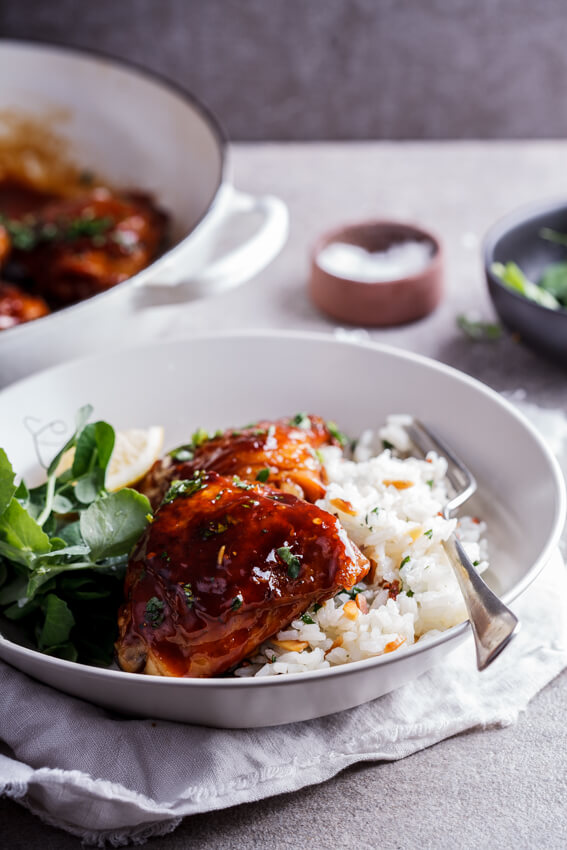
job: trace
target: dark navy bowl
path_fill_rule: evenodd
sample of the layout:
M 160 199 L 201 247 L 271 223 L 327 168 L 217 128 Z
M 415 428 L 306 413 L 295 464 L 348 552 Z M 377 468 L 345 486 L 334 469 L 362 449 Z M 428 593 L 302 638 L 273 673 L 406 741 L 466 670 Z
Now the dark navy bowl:
M 567 201 L 526 207 L 515 211 L 496 223 L 488 232 L 484 241 L 484 261 L 487 284 L 495 308 L 503 324 L 519 336 L 521 341 L 536 351 L 567 367 L 567 309 L 552 310 L 541 306 L 507 287 L 490 270 L 492 263 L 499 262 L 505 264 L 511 261 L 517 264 L 528 278 L 537 284 L 548 264 L 567 260 L 567 248 L 548 241 L 540 236 L 541 229 L 547 227 L 567 234 Z

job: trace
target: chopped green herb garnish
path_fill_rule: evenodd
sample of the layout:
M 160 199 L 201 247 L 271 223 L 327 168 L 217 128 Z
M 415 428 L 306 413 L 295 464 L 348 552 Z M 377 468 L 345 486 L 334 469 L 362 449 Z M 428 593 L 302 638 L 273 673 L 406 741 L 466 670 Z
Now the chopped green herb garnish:
M 288 567 L 287 572 L 289 577 L 294 578 L 298 577 L 301 567 L 301 561 L 299 557 L 292 554 L 290 548 L 284 545 L 276 550 L 278 555 L 287 566 Z
M 180 462 L 184 462 L 191 461 L 194 457 L 193 445 L 187 444 L 178 447 L 169 452 L 169 456 L 174 460 Z
M 306 613 L 301 616 L 301 620 L 306 624 L 315 624 L 315 622 L 309 614 Z
M 407 556 L 401 561 L 399 569 L 400 571 L 410 560 L 410 556 Z
M 378 515 L 379 511 L 379 507 L 377 506 L 365 515 L 365 525 L 370 528 L 371 532 L 373 530 L 373 526 L 370 526 L 369 519 L 369 518 L 371 514 Z
M 84 215 L 71 220 L 64 230 L 64 225 L 61 229 L 61 238 L 71 241 L 83 237 L 92 238 L 104 234 L 112 228 L 114 224 L 113 218 L 107 216 L 98 218 Z
M 409 588 L 406 592 L 406 595 L 411 598 L 412 597 L 414 596 L 414 592 L 410 589 Z
M 96 217 L 85 214 L 69 221 L 51 222 L 40 222 L 33 216 L 28 217 L 25 223 L 21 221 L 10 219 L 0 213 L 0 223 L 8 232 L 12 243 L 17 250 L 26 251 L 34 250 L 39 244 L 54 241 L 73 241 L 82 237 L 91 238 L 94 244 L 105 244 L 107 235 L 114 225 L 113 219 L 109 217 Z
M 264 483 L 268 480 L 270 473 L 270 469 L 268 468 L 264 468 L 260 470 L 259 470 L 256 476 L 256 480 L 260 482 Z
M 191 443 L 192 447 L 197 448 L 199 447 L 211 439 L 210 435 L 206 430 L 202 428 L 198 428 L 192 435 Z
M 383 439 L 382 442 L 382 446 L 384 450 L 388 450 L 386 449 L 392 450 L 395 448 L 394 444 L 387 440 Z
M 242 480 L 237 474 L 232 477 L 232 483 L 240 489 L 244 490 L 248 490 L 253 489 L 253 485 L 249 483 Z
M 205 486 L 204 479 L 205 475 L 204 471 L 198 470 L 191 479 L 174 480 L 171 484 L 163 500 L 162 504 L 167 504 L 173 501 L 178 497 L 183 495 L 188 496 L 192 495 L 197 492 Z
M 293 418 L 290 419 L 290 425 L 299 428 L 307 430 L 311 429 L 311 421 L 305 412 L 297 413 Z
M 479 566 L 480 562 L 479 560 L 475 560 L 474 562 L 473 560 L 473 567 L 475 567 Z
M 315 603 L 312 607 L 314 612 L 316 613 L 317 612 L 322 608 L 322 604 L 318 603 Z
M 424 532 L 424 536 L 428 537 L 430 540 L 432 537 L 433 531 L 432 529 L 428 529 L 428 530 Z
M 342 593 L 346 593 L 350 598 L 354 600 L 358 594 L 362 592 L 363 588 L 356 586 L 352 587 L 354 588 L 349 589 L 343 588 Z
M 182 585 L 188 608 L 192 608 L 194 604 L 194 596 L 190 582 Z
M 200 535 L 203 540 L 206 540 L 213 536 L 224 533 L 228 529 L 228 524 L 220 521 L 211 521 L 201 530 Z
M 426 484 L 432 489 L 434 485 L 434 480 L 432 479 L 430 479 L 426 481 Z
M 155 596 L 149 599 L 146 605 L 145 612 L 146 620 L 151 624 L 153 628 L 157 628 L 163 621 L 165 616 L 163 611 L 165 603 Z
M 231 609 L 233 610 L 237 610 L 242 606 L 243 602 L 243 598 L 241 594 L 238 594 L 233 600 L 231 605 Z
M 275 663 L 277 660 L 277 656 L 274 654 L 271 655 L 270 661 L 271 663 Z
M 328 429 L 330 433 L 339 443 L 343 447 L 347 445 L 349 441 L 347 437 L 344 433 L 340 431 L 337 425 L 334 421 L 328 421 L 326 424 Z

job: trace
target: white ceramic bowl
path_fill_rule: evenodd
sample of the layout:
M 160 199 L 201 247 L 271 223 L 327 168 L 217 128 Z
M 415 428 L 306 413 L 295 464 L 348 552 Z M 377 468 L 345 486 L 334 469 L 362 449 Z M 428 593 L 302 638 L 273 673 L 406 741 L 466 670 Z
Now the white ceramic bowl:
M 97 415 L 119 428 L 164 424 L 167 448 L 180 444 L 199 426 L 211 429 L 307 410 L 335 420 L 350 436 L 382 423 L 390 412 L 414 413 L 440 433 L 474 472 L 479 482 L 478 496 L 466 508 L 487 520 L 491 563 L 490 584 L 508 603 L 527 589 L 557 545 L 564 518 L 564 484 L 556 462 L 532 427 L 501 397 L 478 382 L 446 366 L 415 355 L 370 344 L 343 342 L 324 336 L 291 333 L 215 335 L 109 354 L 56 367 L 0 392 L 0 443 L 21 475 L 37 479 L 39 468 L 30 429 L 40 436 L 37 447 L 50 458 L 73 426 L 76 408 L 90 401 Z M 438 663 L 469 634 L 469 624 L 462 624 L 427 642 L 381 657 L 314 673 L 255 679 L 169 679 L 88 667 L 45 656 L 0 637 L 0 659 L 61 690 L 121 712 L 223 727 L 250 727 L 280 724 L 329 714 L 360 704 L 394 689 Z
M 115 186 L 147 190 L 172 218 L 172 247 L 148 268 L 107 292 L 41 319 L 0 332 L 0 386 L 44 367 L 90 352 L 143 340 L 158 332 L 168 319 L 163 305 L 210 295 L 241 284 L 266 266 L 280 250 L 287 236 L 288 220 L 286 206 L 275 197 L 252 197 L 233 189 L 227 169 L 225 136 L 215 118 L 192 96 L 147 72 L 98 55 L 48 45 L 0 40 L 0 135 L 11 133 L 11 124 L 3 121 L 4 114 L 31 117 L 64 139 L 68 156 L 78 164 L 102 175 Z M 227 228 L 234 230 L 234 216 L 250 215 L 261 221 L 254 234 L 223 257 L 212 260 Z

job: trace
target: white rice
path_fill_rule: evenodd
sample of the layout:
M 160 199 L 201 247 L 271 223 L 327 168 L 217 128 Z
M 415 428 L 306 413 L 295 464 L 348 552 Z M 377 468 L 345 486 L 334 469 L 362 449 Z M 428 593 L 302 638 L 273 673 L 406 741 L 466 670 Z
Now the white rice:
M 337 516 L 349 535 L 372 564 L 370 576 L 349 593 L 342 592 L 322 605 L 313 607 L 276 636 L 275 640 L 301 642 L 284 647 L 271 640 L 264 643 L 252 659 L 234 672 L 238 676 L 269 676 L 323 669 L 404 649 L 418 641 L 433 636 L 465 620 L 467 615 L 458 584 L 442 544 L 455 530 L 479 573 L 488 567 L 484 523 L 469 517 L 447 520 L 440 514 L 447 500 L 445 459 L 430 452 L 426 460 L 395 457 L 390 447 L 380 451 L 385 440 L 401 452 L 409 450 L 409 441 L 402 425 L 404 417 L 390 417 L 386 426 L 378 432 L 365 432 L 359 440 L 352 460 L 345 459 L 340 449 L 331 446 L 321 450 L 330 483 L 325 497 L 317 505 Z

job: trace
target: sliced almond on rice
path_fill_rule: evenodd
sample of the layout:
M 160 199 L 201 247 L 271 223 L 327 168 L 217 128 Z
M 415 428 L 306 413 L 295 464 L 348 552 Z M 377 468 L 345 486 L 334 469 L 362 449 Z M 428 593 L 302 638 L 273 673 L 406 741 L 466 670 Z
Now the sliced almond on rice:
M 352 516 L 356 516 L 356 511 L 349 501 L 339 498 L 335 498 L 330 500 L 330 504 L 342 512 Z
M 414 486 L 414 482 L 406 480 L 399 480 L 385 479 L 382 483 L 386 486 L 394 486 L 396 489 L 401 490 L 407 489 Z
M 309 644 L 307 641 L 293 640 L 272 640 L 271 643 L 276 646 L 286 651 L 300 652 L 308 648 Z
M 354 600 L 348 600 L 344 605 L 342 611 L 344 615 L 348 618 L 352 620 L 356 620 L 360 613 L 356 603 Z
M 394 640 L 387 643 L 384 649 L 384 654 L 391 652 L 399 648 L 406 641 L 406 637 L 399 637 Z
M 333 650 L 342 646 L 343 644 L 343 640 L 342 636 L 339 635 L 333 642 L 330 648 L 326 651 L 325 656 Z

